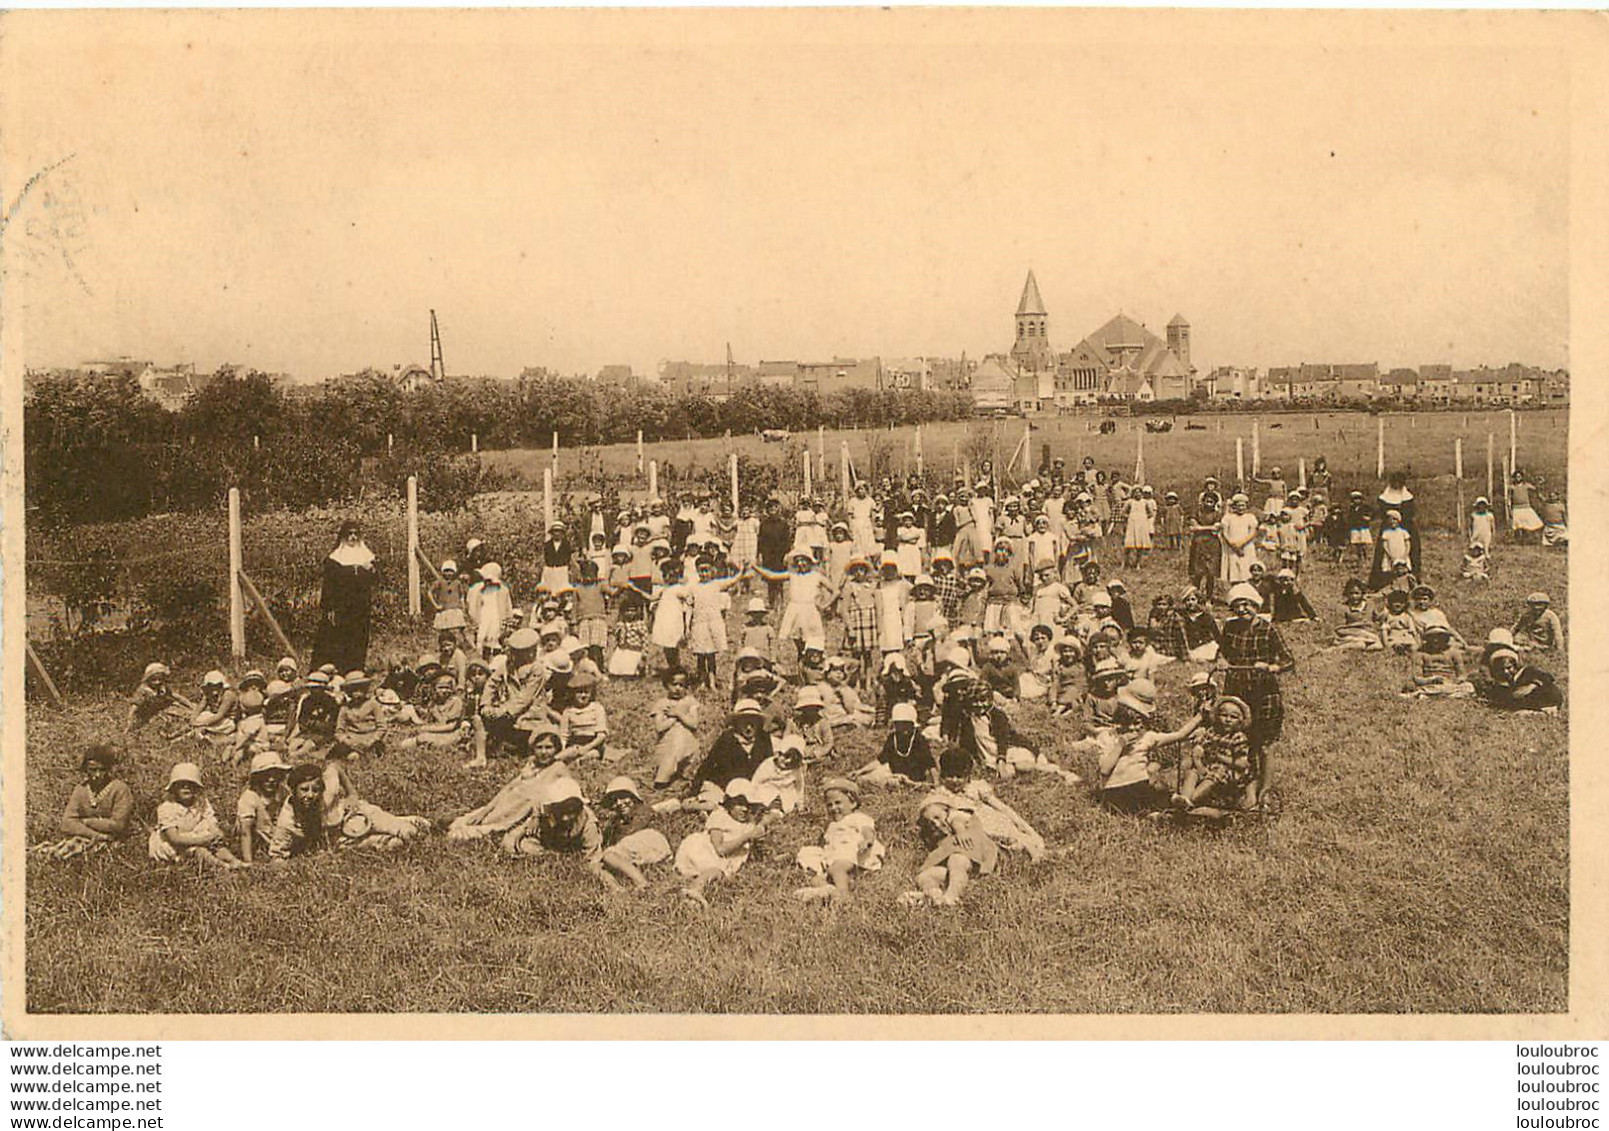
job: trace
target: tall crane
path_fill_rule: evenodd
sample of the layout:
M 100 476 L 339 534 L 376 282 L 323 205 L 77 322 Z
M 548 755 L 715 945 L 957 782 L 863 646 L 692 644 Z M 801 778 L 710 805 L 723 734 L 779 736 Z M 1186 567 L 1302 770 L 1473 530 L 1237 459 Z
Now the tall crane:
M 430 309 L 430 350 L 431 360 L 430 365 L 432 378 L 439 383 L 445 380 L 446 372 L 437 317 L 435 310 Z

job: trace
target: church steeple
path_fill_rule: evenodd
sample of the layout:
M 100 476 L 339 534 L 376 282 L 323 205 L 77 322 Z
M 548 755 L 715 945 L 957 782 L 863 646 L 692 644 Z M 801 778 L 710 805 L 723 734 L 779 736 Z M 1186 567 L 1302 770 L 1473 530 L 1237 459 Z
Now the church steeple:
M 1030 268 L 1015 315 L 1016 338 L 1011 353 L 1012 359 L 1022 368 L 1034 371 L 1048 370 L 1054 368 L 1054 353 L 1048 341 L 1048 315 L 1041 297 L 1034 273 Z

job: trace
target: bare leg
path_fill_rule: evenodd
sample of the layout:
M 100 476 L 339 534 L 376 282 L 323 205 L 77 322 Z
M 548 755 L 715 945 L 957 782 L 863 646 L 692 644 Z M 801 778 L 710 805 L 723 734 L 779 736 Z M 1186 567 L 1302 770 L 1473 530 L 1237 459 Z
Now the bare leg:
M 683 890 L 683 894 L 689 899 L 706 908 L 708 904 L 704 892 L 709 883 L 719 878 L 723 874 L 717 869 L 709 869 L 696 876 Z
M 963 854 L 955 853 L 946 861 L 947 883 L 944 892 L 939 901 L 948 906 L 958 905 L 969 881 L 972 864 L 971 859 Z
M 602 862 L 606 869 L 605 878 L 613 883 L 613 877 L 608 873 L 616 873 L 631 883 L 635 889 L 642 890 L 648 886 L 648 880 L 641 871 L 624 853 L 612 848 L 603 853 Z
M 828 865 L 827 877 L 835 893 L 836 898 L 846 900 L 850 897 L 852 876 L 854 865 L 847 861 L 834 861 Z

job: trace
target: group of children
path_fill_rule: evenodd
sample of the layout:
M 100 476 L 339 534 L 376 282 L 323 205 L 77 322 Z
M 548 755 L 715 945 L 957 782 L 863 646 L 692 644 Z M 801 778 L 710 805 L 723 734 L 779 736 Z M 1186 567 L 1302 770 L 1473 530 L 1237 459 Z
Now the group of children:
M 1259 704 L 1234 693 L 1209 669 L 1189 676 L 1190 712 L 1176 727 L 1161 721 L 1157 675 L 1172 665 L 1224 667 L 1219 650 L 1232 626 L 1212 613 L 1213 587 L 1227 582 L 1231 617 L 1276 624 L 1319 619 L 1299 582 L 1308 532 L 1330 521 L 1323 492 L 1285 491 L 1276 469 L 1266 481 L 1278 568 L 1267 569 L 1259 535 L 1199 577 L 1193 544 L 1184 591 L 1158 594 L 1140 617 L 1122 581 L 1104 575 L 1095 549 L 1122 525 L 1126 562 L 1151 548 L 1152 523 L 1172 549 L 1201 532 L 1184 519 L 1177 492 L 1131 491 L 1101 517 L 1089 472 L 1028 484 L 995 515 L 989 479 L 926 502 L 919 489 L 893 503 L 893 525 L 880 540 L 878 502 L 861 491 L 842 519 L 802 506 L 780 570 L 762 560 L 766 531 L 705 506 L 624 511 L 611 539 L 592 515 L 584 552 L 561 525 L 550 531 L 534 601 L 524 610 L 482 542 L 467 544 L 468 570 L 446 560 L 432 592 L 437 650 L 375 671 L 301 670 L 289 656 L 273 672 L 205 673 L 195 700 L 175 692 L 165 664 L 148 665 L 126 716 L 130 735 L 160 718 L 243 778 L 232 837 L 223 831 L 194 760 L 173 765 L 148 843 L 152 859 L 234 869 L 334 845 L 395 849 L 441 828 L 450 842 L 488 841 L 509 857 L 574 855 L 610 889 L 646 887 L 653 869 L 668 864 L 698 904 L 817 796 L 826 824 L 795 857 L 811 881 L 796 891 L 800 900 L 841 900 L 888 856 L 862 790 L 902 785 L 922 791 L 911 818 L 925 853 L 905 902 L 951 904 L 1013 851 L 1044 858 L 1045 841 L 988 783 L 1028 774 L 1072 786 L 1090 775 L 1095 795 L 1111 810 L 1206 811 L 1254 806 L 1260 787 Z M 1540 592 L 1512 628 L 1493 630 L 1478 661 L 1411 569 L 1411 545 L 1390 513 L 1378 531 L 1390 572 L 1380 606 L 1361 579 L 1347 580 L 1334 648 L 1409 656 L 1408 696 L 1474 695 L 1477 666 L 1494 705 L 1552 711 L 1563 698 L 1550 676 L 1525 657 L 1563 648 L 1563 626 Z M 520 769 L 481 806 L 449 817 L 396 816 L 361 795 L 356 780 L 361 763 L 404 750 L 463 758 L 471 768 L 512 756 Z M 109 746 L 87 749 L 56 840 L 35 850 L 58 858 L 95 852 L 131 835 L 136 805 Z M 600 690 L 654 674 L 663 687 L 645 712 L 654 746 L 640 753 L 616 744 Z M 1224 546 L 1227 519 L 1250 512 L 1245 494 L 1223 498 L 1210 478 L 1197 501 Z M 1043 702 L 1052 734 L 1077 724 L 1083 738 L 1035 740 L 1020 727 L 1025 703 Z M 875 759 L 847 763 L 845 734 L 886 726 Z

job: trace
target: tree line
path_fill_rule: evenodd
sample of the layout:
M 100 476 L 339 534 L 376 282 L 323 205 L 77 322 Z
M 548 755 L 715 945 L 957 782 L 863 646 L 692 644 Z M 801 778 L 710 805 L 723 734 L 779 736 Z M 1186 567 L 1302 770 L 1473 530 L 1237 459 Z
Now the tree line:
M 849 389 L 825 394 L 783 386 L 745 386 L 726 399 L 677 395 L 646 381 L 606 384 L 556 377 L 510 381 L 455 377 L 435 386 L 405 392 L 389 375 L 371 371 L 291 390 L 256 372 L 221 370 L 172 412 L 146 397 L 133 376 L 68 374 L 45 377 L 28 389 L 24 405 L 26 494 L 30 520 L 49 525 L 126 520 L 151 514 L 216 508 L 230 486 L 238 486 L 251 509 L 306 508 L 351 499 L 365 489 L 397 492 L 409 474 L 419 475 L 421 504 L 429 509 L 453 509 L 475 492 L 503 485 L 468 452 L 473 434 L 482 449 L 546 447 L 556 430 L 565 448 L 635 441 L 639 428 L 649 442 L 781 428 L 792 430 L 900 425 L 964 418 L 972 413 L 969 393 Z

